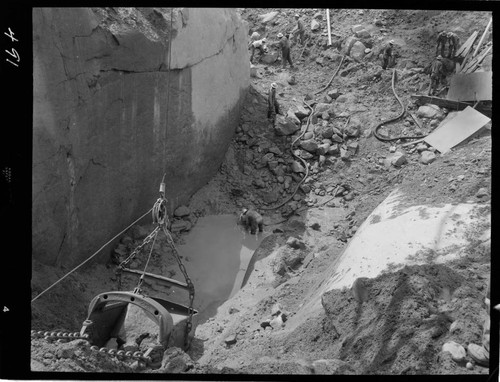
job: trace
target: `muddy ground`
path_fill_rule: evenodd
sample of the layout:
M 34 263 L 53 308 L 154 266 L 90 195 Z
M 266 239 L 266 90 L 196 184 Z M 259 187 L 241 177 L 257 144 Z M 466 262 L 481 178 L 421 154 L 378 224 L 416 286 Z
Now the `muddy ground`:
M 313 94 L 327 84 L 342 59 L 344 39 L 352 35 L 351 26 L 361 24 L 370 32 L 374 52 L 388 39 L 395 39 L 397 80 L 396 91 L 414 114 L 419 108 L 411 102 L 411 94 L 426 94 L 428 78 L 423 69 L 431 62 L 437 30 L 454 30 L 464 42 L 474 29 L 483 30 L 491 16 L 487 13 L 407 10 L 331 10 L 334 47 L 326 47 L 326 33 L 311 33 L 310 24 L 319 9 L 284 9 L 264 28 L 258 16 L 274 9 L 241 9 L 241 14 L 249 23 L 250 33 L 255 30 L 273 40 L 279 31 L 292 30 L 292 14 L 299 13 L 311 38 L 301 57 L 302 46 L 292 45 L 292 55 L 296 68 L 283 70 L 279 62 L 269 64 L 255 63 L 259 73 L 253 79 L 237 131 L 218 174 L 191 199 L 189 215 L 177 220 L 190 223 L 177 225 L 189 229 L 200 216 L 232 213 L 236 216 L 242 206 L 253 207 L 262 213 L 269 235 L 258 249 L 247 285 L 232 299 L 220 305 L 216 315 L 204 322 L 196 322 L 196 333 L 187 358 L 179 351 L 177 368 L 161 368 L 153 372 L 276 374 L 488 374 L 488 368 L 453 361 L 448 353 L 441 353 L 442 344 L 452 340 L 466 347 L 468 343 L 481 343 L 482 326 L 486 311 L 483 300 L 490 274 L 490 243 L 480 243 L 471 232 L 465 256 L 451 263 L 435 264 L 431 255 L 427 265 L 405 267 L 364 281 L 365 298 L 353 295 L 350 290 L 332 290 L 322 296 L 323 313 L 304 323 L 295 313 L 327 275 L 328 266 L 337 259 L 358 227 L 396 186 L 408 196 L 407 205 L 473 202 L 483 203 L 486 214 L 490 209 L 491 177 L 491 134 L 486 130 L 442 156 L 437 152 L 435 161 L 427 165 L 420 162 L 420 153 L 415 147 L 403 148 L 404 140 L 388 143 L 377 140 L 370 131 L 380 121 L 398 115 L 400 108 L 391 91 L 392 69 L 382 71 L 377 57 L 356 62 L 348 56 L 329 88 L 317 95 Z M 266 116 L 266 95 L 270 82 L 278 83 L 278 99 L 284 113 L 300 104 L 306 95 L 333 106 L 331 115 L 318 117 L 310 128 L 312 136 L 320 137 L 322 127 L 333 126 L 341 132 L 342 143 L 350 153 L 344 160 L 338 153 L 321 157 L 314 155 L 307 159 L 312 172 L 289 203 L 280 209 L 268 210 L 293 194 L 302 176 L 289 170 L 293 160 L 289 147 L 299 132 L 291 136 L 277 136 Z M 72 275 L 32 305 L 32 329 L 78 331 L 85 316 L 88 303 L 98 292 L 119 288 L 113 261 L 104 257 L 99 264 L 90 264 Z M 152 372 L 137 363 L 125 362 L 90 352 L 83 341 L 59 345 L 35 338 L 32 342 L 32 370 L 44 371 Z M 149 271 L 180 279 L 181 275 L 165 241 L 160 237 L 153 251 Z M 425 134 L 433 130 L 449 112 L 443 109 L 439 118 L 421 120 L 422 129 L 409 117 L 390 126 L 384 134 Z M 68 271 L 34 263 L 32 285 L 33 297 Z M 122 249 L 130 252 L 154 226 L 144 224 L 131 230 L 121 239 Z M 383 162 L 395 150 L 404 152 L 408 162 L 399 168 Z M 146 286 L 151 294 L 163 294 L 175 299 L 170 289 L 150 282 Z M 333 211 L 329 220 L 307 225 L 314 216 L 327 208 Z M 126 275 L 122 280 L 122 290 L 133 289 L 137 280 Z M 295 250 L 286 242 L 292 236 L 306 245 Z M 181 230 L 173 235 L 180 245 L 188 232 Z M 133 266 L 142 270 L 146 258 L 141 258 Z M 327 93 L 336 89 L 337 99 L 327 98 Z M 270 321 L 279 317 L 284 323 L 269 325 Z

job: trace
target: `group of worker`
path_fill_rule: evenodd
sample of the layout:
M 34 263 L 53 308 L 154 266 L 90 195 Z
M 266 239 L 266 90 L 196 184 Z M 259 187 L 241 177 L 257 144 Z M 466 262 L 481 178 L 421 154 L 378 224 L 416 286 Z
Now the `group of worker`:
M 430 67 L 430 78 L 429 95 L 434 95 L 438 89 L 439 85 L 445 81 L 447 71 L 446 66 L 443 62 L 446 44 L 448 44 L 447 58 L 453 59 L 458 49 L 459 39 L 455 33 L 451 32 L 442 31 L 438 34 L 436 52 L 436 58 L 432 63 Z M 270 44 L 280 48 L 282 64 L 284 69 L 289 62 L 291 68 L 294 68 L 291 56 L 289 39 L 282 33 L 277 34 L 278 41 Z M 390 40 L 380 51 L 381 65 L 384 70 L 394 65 L 394 60 L 395 56 L 393 50 L 394 44 L 394 40 Z M 266 38 L 261 39 L 259 33 L 254 32 L 251 37 L 251 41 L 249 47 L 251 51 L 250 61 L 252 62 L 256 49 L 263 55 L 267 53 Z M 272 83 L 269 89 L 268 96 L 268 117 L 274 121 L 276 114 L 279 114 L 279 106 L 276 100 L 276 83 Z M 289 36 L 302 45 L 305 43 L 305 29 L 303 23 L 298 14 L 294 14 L 297 25 Z
M 445 58 L 453 60 L 458 49 L 459 39 L 455 33 L 451 32 L 442 31 L 438 34 L 436 50 L 436 59 L 432 63 L 430 69 L 430 83 L 428 95 L 434 95 L 437 91 L 440 84 L 445 82 L 447 71 L 443 62 Z M 444 53 L 446 44 L 448 44 L 448 51 L 446 57 Z
M 295 68 L 294 67 L 291 57 L 291 50 L 290 41 L 288 37 L 282 33 L 277 34 L 278 42 L 271 42 L 270 45 L 278 47 L 281 52 L 282 65 L 284 69 L 289 62 L 291 68 Z M 250 42 L 249 47 L 251 50 L 250 62 L 252 62 L 256 50 L 259 51 L 261 56 L 267 53 L 266 37 L 261 39 L 258 32 L 253 32 L 250 38 Z M 295 18 L 297 23 L 296 28 L 291 34 L 302 46 L 305 42 L 305 31 L 303 23 L 300 19 L 300 15 L 295 14 Z

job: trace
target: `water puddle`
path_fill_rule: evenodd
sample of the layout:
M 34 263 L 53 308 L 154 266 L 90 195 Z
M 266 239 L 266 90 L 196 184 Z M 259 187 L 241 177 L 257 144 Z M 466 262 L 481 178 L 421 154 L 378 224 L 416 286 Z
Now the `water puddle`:
M 217 314 L 217 308 L 239 290 L 247 268 L 253 254 L 262 241 L 268 234 L 264 232 L 257 235 L 246 233 L 236 224 L 236 215 L 215 215 L 200 218 L 197 223 L 184 239 L 185 243 L 178 248 L 181 255 L 190 259 L 184 263 L 187 271 L 195 286 L 195 297 L 194 304 L 199 313 L 197 317 L 198 324 Z

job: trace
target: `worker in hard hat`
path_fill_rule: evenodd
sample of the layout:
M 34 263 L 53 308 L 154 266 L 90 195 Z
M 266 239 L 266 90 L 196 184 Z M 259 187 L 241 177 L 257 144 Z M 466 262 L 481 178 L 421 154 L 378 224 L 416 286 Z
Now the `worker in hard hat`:
M 438 55 L 433 63 L 432 62 L 430 73 L 430 85 L 428 95 L 433 96 L 435 92 L 440 84 L 443 80 L 445 76 L 444 70 L 444 66 L 442 60 L 442 56 Z
M 299 13 L 294 15 L 296 22 L 297 20 L 297 27 L 296 36 L 298 36 L 298 42 L 302 45 L 304 44 L 305 30 L 303 23 L 300 19 Z
M 442 31 L 438 34 L 436 50 L 436 55 L 438 55 L 445 56 L 444 52 L 445 46 L 447 42 L 448 38 L 447 36 L 447 32 L 443 31 Z
M 280 114 L 280 109 L 279 104 L 276 98 L 276 93 L 277 85 L 274 81 L 270 86 L 268 93 L 268 113 L 267 117 L 272 120 L 273 124 L 274 125 L 276 114 Z
M 392 51 L 394 43 L 394 40 L 390 40 L 383 49 L 382 52 L 382 68 L 385 70 L 387 67 L 390 61 L 393 56 L 393 52 Z
M 277 45 L 281 48 L 282 56 L 282 64 L 284 69 L 286 65 L 286 62 L 289 62 L 291 68 L 294 68 L 291 58 L 290 51 L 290 46 L 288 38 L 281 33 L 278 33 L 277 37 L 278 37 L 279 41 Z
M 251 36 L 250 39 L 251 42 L 255 41 L 260 39 L 260 34 L 258 32 L 254 31 Z
M 454 33 L 453 32 L 449 32 L 447 33 L 448 51 L 448 58 L 453 59 L 455 56 L 456 51 L 458 50 L 459 40 L 458 36 Z
M 267 49 L 266 44 L 266 38 L 262 38 L 262 39 L 251 42 L 250 47 L 251 51 L 250 62 L 252 62 L 254 54 L 256 49 L 259 50 L 261 56 L 264 55 Z

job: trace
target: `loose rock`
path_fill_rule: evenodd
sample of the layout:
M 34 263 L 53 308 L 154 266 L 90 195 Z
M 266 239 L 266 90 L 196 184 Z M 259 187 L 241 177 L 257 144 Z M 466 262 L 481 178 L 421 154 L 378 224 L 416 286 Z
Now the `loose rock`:
M 297 249 L 303 249 L 305 248 L 305 244 L 301 241 L 298 239 L 294 237 L 289 237 L 286 243 L 286 244 L 292 248 Z
M 422 151 L 421 154 L 419 161 L 424 164 L 429 164 L 435 161 L 437 155 L 430 151 Z
M 489 366 L 489 354 L 484 347 L 472 343 L 470 344 L 469 344 L 467 348 L 467 352 L 472 359 L 477 363 L 480 365 L 485 366 Z
M 462 345 L 459 344 L 453 341 L 452 341 L 445 343 L 442 348 L 442 351 L 451 353 L 452 358 L 455 362 L 460 363 L 464 361 L 466 356 L 466 352 Z
M 190 209 L 186 206 L 179 206 L 174 212 L 174 216 L 178 217 L 182 217 L 187 216 L 190 214 Z

